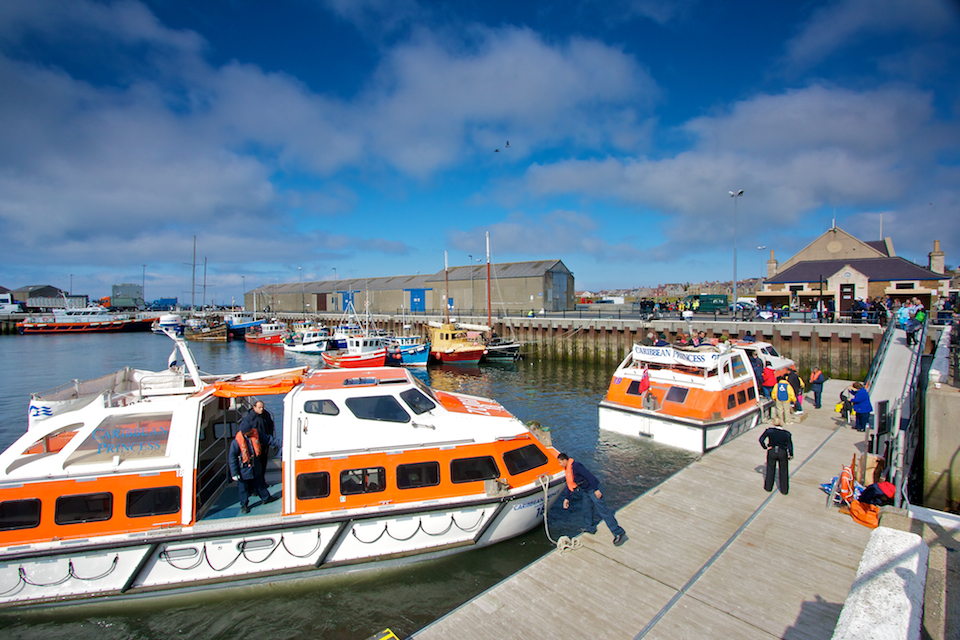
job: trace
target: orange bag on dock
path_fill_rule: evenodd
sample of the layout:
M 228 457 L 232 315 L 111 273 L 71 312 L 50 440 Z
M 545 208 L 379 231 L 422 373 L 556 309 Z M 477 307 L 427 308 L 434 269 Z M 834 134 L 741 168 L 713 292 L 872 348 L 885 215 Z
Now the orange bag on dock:
M 870 528 L 877 528 L 879 525 L 879 514 L 880 508 L 874 505 L 863 503 L 858 500 L 855 500 L 850 503 L 849 509 L 851 517 L 857 522 Z

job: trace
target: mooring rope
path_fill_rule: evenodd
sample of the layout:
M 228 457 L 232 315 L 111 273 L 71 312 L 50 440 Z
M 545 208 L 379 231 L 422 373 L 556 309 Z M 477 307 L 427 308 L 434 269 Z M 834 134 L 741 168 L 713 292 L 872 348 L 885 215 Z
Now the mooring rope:
M 549 476 L 545 475 L 541 475 L 537 481 L 544 489 L 544 520 L 545 532 L 548 540 L 555 545 L 562 555 L 565 550 L 576 550 L 583 546 L 582 541 L 578 539 L 572 539 L 568 536 L 560 536 L 556 541 L 552 539 L 549 529 L 548 518 L 548 508 Z

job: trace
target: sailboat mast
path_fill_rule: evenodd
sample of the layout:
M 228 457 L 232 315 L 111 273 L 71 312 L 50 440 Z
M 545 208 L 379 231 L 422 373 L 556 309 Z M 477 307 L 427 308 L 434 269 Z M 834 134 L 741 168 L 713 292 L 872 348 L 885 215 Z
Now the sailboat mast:
M 195 281 L 196 259 L 196 236 L 194 236 L 193 249 L 192 275 L 191 280 L 191 314 L 193 314 L 195 310 Z
M 448 268 L 448 260 L 447 251 L 444 251 L 444 260 L 445 264 L 444 268 L 445 280 L 445 294 L 444 298 L 445 318 L 445 323 L 449 324 L 449 291 Z
M 490 270 L 490 244 L 489 232 L 486 233 L 486 255 L 487 261 L 486 268 L 488 315 L 488 326 L 492 332 L 492 302 L 491 293 Z

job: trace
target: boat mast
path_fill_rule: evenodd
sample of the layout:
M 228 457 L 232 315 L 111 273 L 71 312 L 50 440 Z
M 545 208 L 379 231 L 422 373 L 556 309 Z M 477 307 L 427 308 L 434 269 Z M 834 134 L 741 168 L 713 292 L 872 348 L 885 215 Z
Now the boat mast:
M 488 326 L 492 333 L 492 302 L 491 293 L 490 270 L 490 243 L 489 232 L 486 232 L 486 256 L 487 260 L 486 269 L 488 316 Z
M 192 275 L 191 284 L 191 315 L 195 314 L 195 280 L 196 258 L 196 236 L 194 236 L 193 249 Z
M 449 325 L 449 291 L 448 268 L 448 262 L 447 251 L 444 251 L 444 260 L 445 264 L 444 268 L 445 280 L 445 293 L 444 297 L 445 319 L 445 323 Z

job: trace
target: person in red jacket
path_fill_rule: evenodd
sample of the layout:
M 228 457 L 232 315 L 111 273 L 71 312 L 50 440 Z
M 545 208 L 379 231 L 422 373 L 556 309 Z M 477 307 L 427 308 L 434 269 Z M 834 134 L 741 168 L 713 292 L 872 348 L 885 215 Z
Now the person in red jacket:
M 762 371 L 762 391 L 765 398 L 770 399 L 772 398 L 772 390 L 777 381 L 776 372 L 772 369 L 770 361 L 765 361 L 763 370 Z

